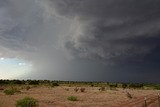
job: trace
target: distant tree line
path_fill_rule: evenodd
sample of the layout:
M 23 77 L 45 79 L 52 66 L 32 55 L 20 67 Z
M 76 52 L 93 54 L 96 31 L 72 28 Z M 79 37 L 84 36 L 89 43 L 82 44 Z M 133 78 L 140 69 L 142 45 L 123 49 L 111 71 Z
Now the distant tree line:
M 121 88 L 125 89 L 126 88 L 141 89 L 145 87 L 154 87 L 152 88 L 160 90 L 160 85 L 158 84 L 141 83 L 117 83 L 105 82 L 89 81 L 90 82 L 84 81 L 67 81 L 51 80 L 2 80 L 1 78 L 0 83 L 0 85 L 8 85 L 6 84 L 13 85 L 15 84 L 20 85 L 40 85 L 47 84 L 53 86 L 59 86 L 61 84 L 68 84 L 69 86 L 82 85 L 88 85 L 92 87 L 94 86 L 95 87 L 109 87 L 114 89 L 115 88 Z

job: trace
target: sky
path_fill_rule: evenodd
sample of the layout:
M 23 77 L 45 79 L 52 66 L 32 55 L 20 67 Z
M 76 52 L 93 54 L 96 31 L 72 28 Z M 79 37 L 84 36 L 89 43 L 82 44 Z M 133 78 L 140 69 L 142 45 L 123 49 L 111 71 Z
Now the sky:
M 56 80 L 89 81 L 98 81 L 121 82 L 160 82 L 160 13 L 160 0 L 0 0 L 0 79 L 39 79 Z

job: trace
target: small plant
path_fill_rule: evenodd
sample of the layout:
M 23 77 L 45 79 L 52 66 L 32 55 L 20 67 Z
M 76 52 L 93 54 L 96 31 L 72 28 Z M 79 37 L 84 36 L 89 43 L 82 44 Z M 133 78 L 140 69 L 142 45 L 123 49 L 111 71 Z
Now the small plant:
M 105 87 L 104 86 L 100 87 L 99 91 L 100 90 L 101 91 L 105 91 Z
M 85 88 L 80 88 L 80 91 L 83 92 L 85 91 Z
M 53 83 L 52 82 L 51 87 L 59 86 L 59 84 L 57 83 Z
M 79 88 L 76 87 L 74 90 L 76 92 L 78 92 Z
M 133 98 L 131 94 L 128 92 L 126 92 L 126 96 L 131 99 L 132 98 Z
M 31 85 L 38 85 L 39 83 L 39 81 L 37 80 L 28 80 L 28 84 Z
M 75 96 L 69 96 L 67 99 L 70 101 L 77 101 L 77 97 Z
M 30 86 L 26 86 L 26 90 L 29 90 L 31 87 Z
M 156 85 L 155 84 L 154 89 L 159 90 L 160 90 L 160 85 Z
M 113 84 L 109 84 L 110 90 L 117 90 L 115 89 L 119 86 L 115 83 L 111 83 Z
M 127 84 L 123 83 L 122 86 L 123 89 L 127 88 Z
M 26 97 L 22 99 L 21 99 L 16 102 L 16 107 L 34 107 L 38 106 L 38 101 L 35 99 L 31 97 Z
M 15 90 L 4 90 L 4 93 L 7 95 L 13 95 L 15 92 Z
M 11 91 L 12 90 L 16 93 L 21 93 L 21 91 L 16 87 L 11 87 Z
M 69 91 L 69 88 L 65 88 L 66 91 Z
M 1 86 L 0 85 L 0 90 L 4 90 L 5 88 Z
M 132 83 L 128 85 L 129 88 L 138 89 L 142 88 L 140 89 L 142 89 L 144 85 L 142 84 L 134 83 Z

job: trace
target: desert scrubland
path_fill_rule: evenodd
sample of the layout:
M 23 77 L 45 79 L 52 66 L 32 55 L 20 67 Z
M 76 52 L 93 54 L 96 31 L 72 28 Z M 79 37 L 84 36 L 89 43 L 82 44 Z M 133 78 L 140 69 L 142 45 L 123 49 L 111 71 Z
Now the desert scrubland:
M 158 96 L 159 90 L 152 88 L 154 87 L 141 86 L 137 88 L 135 87 L 129 87 L 129 85 L 118 84 L 114 85 L 109 85 L 109 83 L 89 83 L 91 84 L 83 83 L 75 83 L 63 84 L 56 83 L 48 84 L 41 84 L 37 83 L 39 84 L 6 84 L 0 85 L 0 107 L 16 107 L 17 101 L 26 97 L 30 97 L 36 99 L 36 102 L 37 101 L 35 106 L 42 107 L 145 107 L 145 103 L 144 99 L 146 99 L 146 103 L 147 107 L 159 107 Z M 11 90 L 13 91 L 7 93 L 6 90 Z

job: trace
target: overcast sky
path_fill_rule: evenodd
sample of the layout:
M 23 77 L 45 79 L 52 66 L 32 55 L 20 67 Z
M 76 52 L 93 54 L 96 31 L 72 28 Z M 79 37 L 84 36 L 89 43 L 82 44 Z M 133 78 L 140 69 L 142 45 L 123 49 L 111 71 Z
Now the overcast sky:
M 39 79 L 62 80 L 94 81 L 128 82 L 160 82 L 160 4 L 160 0 L 0 0 L 0 75 L 0 79 Z

